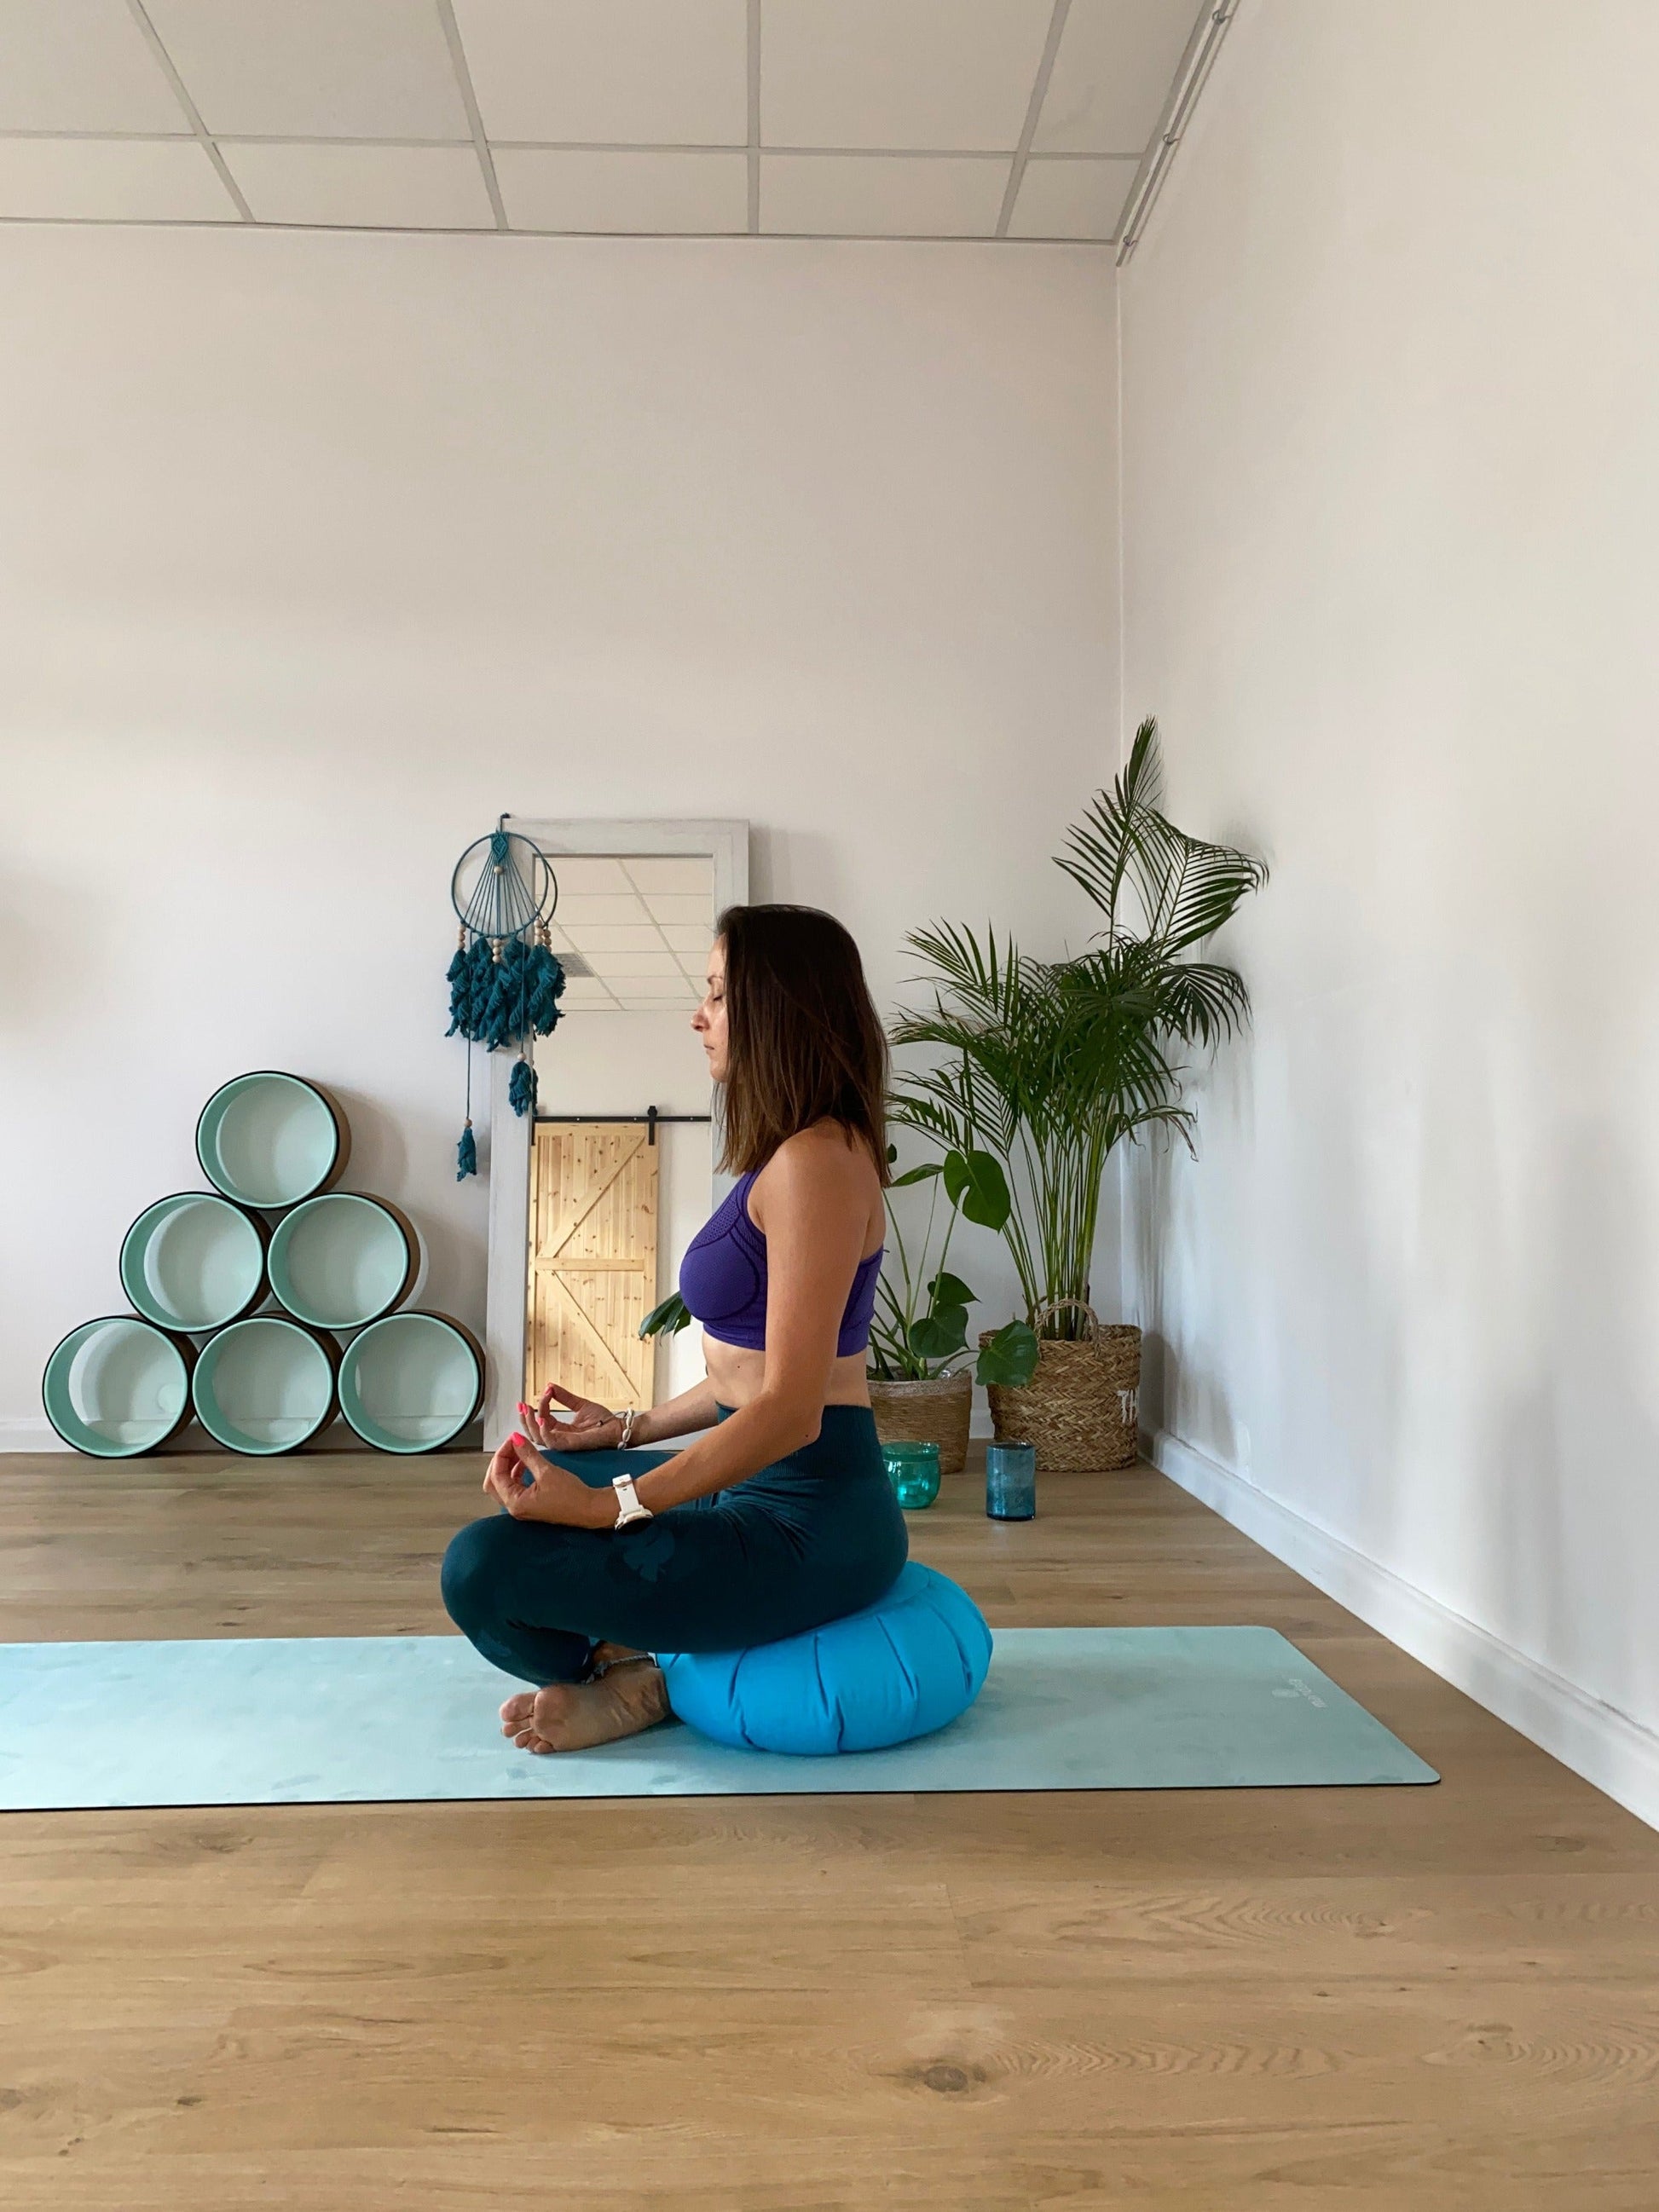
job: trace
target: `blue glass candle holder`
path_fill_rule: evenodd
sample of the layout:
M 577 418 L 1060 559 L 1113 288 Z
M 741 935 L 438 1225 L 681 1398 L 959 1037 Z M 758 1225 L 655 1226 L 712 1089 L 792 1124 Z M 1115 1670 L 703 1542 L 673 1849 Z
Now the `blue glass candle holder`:
M 1003 1520 L 1023 1520 L 1036 1517 L 1036 1454 L 1033 1443 L 1010 1441 L 989 1443 L 987 1452 L 986 1512 L 988 1516 Z
M 936 1442 L 901 1441 L 884 1443 L 882 1447 L 886 1470 L 901 1508 L 908 1511 L 922 1510 L 931 1505 L 938 1497 L 940 1482 L 939 1449 Z

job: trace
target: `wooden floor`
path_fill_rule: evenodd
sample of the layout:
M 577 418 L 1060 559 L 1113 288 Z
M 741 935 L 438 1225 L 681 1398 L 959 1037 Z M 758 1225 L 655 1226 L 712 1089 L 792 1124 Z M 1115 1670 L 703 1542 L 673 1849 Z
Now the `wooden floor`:
M 1277 1626 L 1445 1774 L 1438 1789 L 487 1803 L 0 1816 L 0 2203 L 10 2212 L 1591 2212 L 1659 2208 L 1659 1838 L 1399 1653 L 1153 1474 L 1048 1479 L 1035 1524 L 988 1524 L 970 1476 L 911 1522 L 914 1553 L 963 1580 L 995 1624 L 1260 1621 Z M 0 1460 L 0 1639 L 441 1631 L 434 1564 L 448 1533 L 477 1510 L 477 1462 L 338 1457 L 259 1463 L 191 1456 L 111 1468 L 66 1458 Z M 419 1712 L 364 1712 L 365 1729 L 419 1728 Z

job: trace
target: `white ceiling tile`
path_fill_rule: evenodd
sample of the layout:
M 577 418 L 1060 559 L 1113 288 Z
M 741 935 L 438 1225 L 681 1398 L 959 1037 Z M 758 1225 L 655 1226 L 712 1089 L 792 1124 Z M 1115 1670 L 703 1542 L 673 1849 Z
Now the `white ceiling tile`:
M 98 221 L 235 221 L 239 212 L 204 149 L 196 141 L 76 138 L 0 138 L 0 217 L 51 217 Z
M 189 132 L 190 125 L 162 69 L 125 0 L 0 0 L 0 130 L 55 132 L 95 131 Z
M 702 894 L 692 891 L 654 890 L 647 895 L 647 902 L 653 915 L 659 921 L 712 923 L 714 916 L 713 883 Z
M 1053 0 L 763 0 L 761 54 L 761 133 L 763 145 L 781 147 L 1014 150 L 1022 132 L 1053 12 Z
M 456 0 L 457 18 L 486 133 L 494 140 L 743 146 L 747 139 L 747 13 L 745 0 Z
M 697 967 L 711 945 L 712 919 L 703 926 L 671 921 L 661 925 L 665 939 L 677 952 L 685 956 L 682 963 L 690 971 Z
M 269 143 L 226 144 L 222 152 L 258 222 L 280 224 L 449 229 L 494 228 L 494 216 L 474 148 Z
M 581 926 L 568 933 L 598 969 L 606 953 L 613 951 L 647 951 L 663 952 L 663 941 L 656 931 L 647 921 L 635 925 L 611 924 Z
M 608 856 L 546 854 L 559 885 L 561 908 L 566 893 L 594 893 L 629 894 L 632 887 L 617 860 Z
M 1176 69 L 1200 11 L 1196 0 L 1073 0 L 1033 141 L 1037 150 L 1139 154 L 1146 149 L 1172 86 Z
M 614 951 L 596 952 L 592 955 L 595 969 L 602 980 L 615 984 L 619 979 L 647 977 L 665 979 L 665 989 L 678 987 L 684 981 L 679 967 L 671 953 L 662 951 Z
M 732 233 L 747 228 L 747 157 L 741 152 L 597 152 L 501 149 L 494 156 L 509 225 L 517 229 L 600 233 Z
M 769 234 L 938 237 L 994 235 L 1011 166 L 1006 159 L 779 154 L 763 155 L 760 194 L 761 229 Z
M 635 893 L 594 893 L 568 889 L 562 881 L 557 909 L 558 921 L 568 928 L 577 928 L 590 923 L 644 921 L 649 915 L 644 902 Z
M 210 132 L 227 135 L 466 139 L 471 131 L 438 12 L 431 0 L 146 0 L 149 15 Z
M 1126 200 L 1138 167 L 1137 157 L 1115 159 L 1033 159 L 1027 163 L 1007 232 L 1011 237 L 1106 240 L 1116 237 Z
M 713 860 L 693 855 L 683 856 L 629 856 L 623 865 L 639 890 L 653 894 L 662 892 L 685 894 L 699 892 L 712 902 L 714 880 Z

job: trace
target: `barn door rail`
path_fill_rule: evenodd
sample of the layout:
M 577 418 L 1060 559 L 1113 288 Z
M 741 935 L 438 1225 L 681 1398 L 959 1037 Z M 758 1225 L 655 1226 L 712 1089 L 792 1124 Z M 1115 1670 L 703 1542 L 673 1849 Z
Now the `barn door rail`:
M 556 1111 L 550 1109 L 536 1112 L 535 1120 L 540 1121 L 576 1124 L 604 1123 L 633 1125 L 643 1122 L 647 1128 L 647 1143 L 654 1146 L 658 1125 L 671 1123 L 693 1124 L 711 1122 L 713 1116 L 708 1114 L 664 1114 L 652 1105 L 642 1114 L 590 1113 Z

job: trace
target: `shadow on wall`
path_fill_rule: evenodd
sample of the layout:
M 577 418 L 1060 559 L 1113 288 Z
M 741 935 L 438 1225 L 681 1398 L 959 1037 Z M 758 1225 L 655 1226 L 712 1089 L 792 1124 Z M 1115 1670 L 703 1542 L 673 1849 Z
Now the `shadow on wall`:
M 1651 1631 L 1650 1561 L 1659 1543 L 1659 1385 L 1654 1378 L 1656 1210 L 1645 1161 L 1626 1135 L 1632 1082 L 1595 1042 L 1615 1033 L 1611 1017 L 1586 1015 L 1584 1049 L 1567 1055 L 1509 977 L 1486 979 L 1487 1017 L 1471 1031 L 1468 1005 L 1407 957 L 1373 984 L 1305 997 L 1259 1029 L 1249 1049 L 1248 1102 L 1220 1094 L 1231 1073 L 1195 1098 L 1207 1139 L 1197 1164 L 1165 1142 L 1144 1146 L 1133 1168 L 1131 1251 L 1146 1341 L 1146 1426 L 1169 1430 L 1460 1615 L 1647 1729 L 1659 1718 L 1659 1634 Z
M 0 904 L 0 971 L 6 981 L 0 997 L 0 1025 L 27 1042 L 35 1036 L 37 1018 L 48 1012 L 56 1019 L 68 993 L 84 1005 L 89 987 L 99 975 L 97 954 L 102 954 L 101 939 L 111 927 L 102 908 L 94 901 L 65 902 L 62 884 L 54 885 L 43 878 L 24 878 L 9 866 Z M 48 929 L 40 917 L 61 911 L 63 925 Z
M 1498 1632 L 1595 1697 L 1650 1729 L 1659 1722 L 1659 1635 L 1652 1628 L 1651 1564 L 1659 1522 L 1651 1472 L 1659 1461 L 1659 1428 L 1653 1403 L 1652 1253 L 1640 1164 L 1607 1118 L 1584 1116 L 1563 1131 L 1525 1218 L 1532 1246 L 1520 1270 L 1528 1305 L 1486 1414 L 1478 1407 L 1467 1489 L 1483 1620 L 1498 1624 Z
M 1143 1326 L 1142 1426 L 1146 1433 L 1168 1429 L 1205 1450 L 1234 1472 L 1248 1476 L 1252 1457 L 1249 1431 L 1239 1422 L 1224 1357 L 1200 1363 L 1195 1341 L 1183 1350 L 1161 1324 L 1170 1310 L 1168 1300 L 1182 1283 L 1213 1281 L 1213 1222 L 1203 1209 L 1207 1193 L 1187 1177 L 1204 1177 L 1206 1151 L 1215 1153 L 1222 1176 L 1253 1146 L 1255 1125 L 1254 1045 L 1249 1033 L 1222 1048 L 1223 1058 L 1214 1065 L 1194 1070 L 1185 1080 L 1185 1099 L 1195 1115 L 1195 1159 L 1181 1139 L 1167 1131 L 1151 1130 L 1129 1149 L 1124 1179 L 1125 1316 Z M 1259 1342 L 1251 1355 L 1259 1372 L 1265 1363 Z M 1241 1249 L 1248 1264 L 1251 1239 Z M 1206 1143 L 1212 1129 L 1222 1141 Z
M 845 879 L 845 842 L 811 833 L 752 826 L 750 834 L 750 897 L 755 904 L 776 902 L 811 904 L 834 914 L 843 914 L 848 905 Z M 862 947 L 866 961 L 885 948 Z
M 408 1214 L 420 1237 L 427 1263 L 418 1303 L 453 1315 L 480 1331 L 483 1323 L 482 1297 L 488 1258 L 488 1206 L 483 1203 L 468 1206 L 458 1218 L 439 1219 L 407 1194 L 422 1185 L 417 1163 L 453 1162 L 456 1121 L 401 1103 L 396 1114 L 367 1094 L 330 1083 L 351 1129 L 351 1152 L 342 1188 L 391 1198 Z M 477 1115 L 481 1170 L 487 1172 L 488 1090 L 484 1113 Z M 486 1055 L 477 1055 L 488 1084 Z M 486 1187 L 482 1181 L 465 1188 L 481 1193 Z

